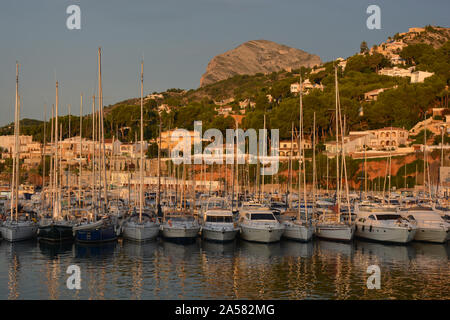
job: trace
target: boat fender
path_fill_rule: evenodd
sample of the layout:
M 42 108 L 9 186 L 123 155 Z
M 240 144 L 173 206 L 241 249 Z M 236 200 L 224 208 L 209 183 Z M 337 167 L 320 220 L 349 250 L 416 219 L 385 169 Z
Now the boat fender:
M 369 232 L 372 232 L 372 224 L 369 229 Z
M 172 227 L 172 222 L 170 218 L 168 221 L 169 226 Z

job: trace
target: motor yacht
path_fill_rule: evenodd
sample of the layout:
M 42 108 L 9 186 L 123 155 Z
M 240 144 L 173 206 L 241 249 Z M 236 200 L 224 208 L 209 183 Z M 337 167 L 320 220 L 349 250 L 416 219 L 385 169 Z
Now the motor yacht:
M 206 240 L 222 242 L 233 241 L 240 230 L 237 223 L 233 220 L 233 214 L 231 210 L 219 209 L 210 209 L 205 212 L 203 216 L 203 220 L 201 230 L 202 238 Z
M 198 235 L 200 228 L 198 221 L 190 214 L 188 212 L 175 210 L 164 213 L 164 220 L 161 226 L 162 235 L 165 239 L 180 242 L 193 242 Z
M 448 240 L 449 224 L 443 220 L 439 213 L 434 210 L 433 208 L 424 206 L 415 206 L 408 208 L 402 208 L 399 210 L 399 214 L 406 218 L 411 222 L 416 225 L 417 229 L 415 235 L 414 240 L 419 241 L 431 242 L 436 243 L 443 243 Z
M 355 230 L 355 236 L 361 238 L 380 242 L 399 243 L 403 244 L 408 243 L 413 240 L 417 230 L 416 226 L 398 213 L 395 207 L 371 206 L 356 206 L 355 210 L 357 214 L 357 218 Z
M 240 235 L 244 240 L 256 242 L 268 243 L 280 241 L 284 231 L 285 227 L 278 221 L 273 213 L 270 209 L 262 208 L 257 209 L 253 209 L 241 211 L 239 220 L 241 232 Z

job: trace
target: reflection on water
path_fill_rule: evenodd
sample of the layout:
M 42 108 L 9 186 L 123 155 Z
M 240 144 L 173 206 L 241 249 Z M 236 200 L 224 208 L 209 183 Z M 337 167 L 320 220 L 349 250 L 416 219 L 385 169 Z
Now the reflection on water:
M 59 244 L 41 243 L 30 241 L 11 244 L 4 241 L 0 243 L 0 299 L 229 299 L 431 299 L 450 299 L 450 284 L 449 245 L 414 243 L 406 246 L 390 245 L 359 241 L 352 243 L 341 243 L 319 240 L 307 243 L 284 241 L 273 244 L 262 244 L 239 241 L 223 244 L 198 240 L 191 244 L 178 244 L 160 240 L 141 244 L 127 241 L 107 243 L 101 245 Z M 366 288 L 367 267 L 374 264 L 381 267 L 381 290 L 370 290 Z M 74 264 L 81 268 L 81 290 L 70 290 L 66 288 L 67 267 Z

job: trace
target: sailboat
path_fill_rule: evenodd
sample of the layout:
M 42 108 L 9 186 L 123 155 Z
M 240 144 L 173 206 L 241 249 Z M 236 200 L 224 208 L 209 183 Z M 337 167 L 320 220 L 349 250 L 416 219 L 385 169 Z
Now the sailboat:
M 336 113 L 336 187 L 336 199 L 335 212 L 327 212 L 322 214 L 321 219 L 316 225 L 315 235 L 318 237 L 330 240 L 341 241 L 351 241 L 354 236 L 355 227 L 352 223 L 350 217 L 351 213 L 349 201 L 345 162 L 344 137 L 344 132 L 342 129 L 342 124 L 340 120 L 340 109 L 339 94 L 337 74 L 337 69 L 335 66 L 335 81 Z M 346 186 L 349 218 L 347 222 L 341 222 L 341 218 L 340 203 L 341 199 L 340 195 L 339 156 L 339 128 L 341 124 L 341 129 L 342 141 L 341 145 L 343 161 L 343 169 L 345 173 Z
M 159 232 L 159 224 L 157 219 L 152 213 L 148 214 L 143 212 L 143 150 L 144 146 L 143 141 L 143 60 L 141 63 L 141 113 L 140 132 L 141 136 L 140 145 L 140 179 L 139 202 L 139 214 L 134 214 L 125 221 L 123 228 L 123 237 L 130 240 L 139 241 L 143 241 L 152 240 L 156 238 Z
M 54 170 L 53 175 L 52 202 L 52 211 L 47 214 L 49 215 L 43 215 L 41 218 L 38 229 L 38 237 L 39 241 L 57 242 L 68 241 L 73 241 L 73 221 L 66 220 L 61 216 L 61 212 L 60 171 L 59 151 L 58 138 L 58 107 L 59 103 L 58 94 L 58 82 L 56 82 L 56 87 L 55 120 L 54 132 L 52 132 L 55 138 L 54 151 L 53 168 Z
M 77 242 L 86 243 L 100 243 L 104 242 L 115 241 L 120 233 L 120 229 L 117 224 L 114 218 L 106 214 L 105 209 L 105 203 L 108 203 L 105 158 L 104 132 L 103 123 L 103 100 L 101 76 L 101 48 L 98 49 L 98 80 L 99 108 L 97 118 L 95 114 L 95 97 L 93 97 L 93 111 L 92 115 L 93 119 L 93 132 L 92 130 L 93 142 L 96 135 L 100 141 L 100 148 L 96 148 L 95 141 L 93 145 L 92 186 L 92 192 L 93 200 L 88 217 L 84 217 L 82 221 L 73 227 L 73 231 Z M 99 189 L 96 189 L 96 177 L 100 177 Z M 97 157 L 101 161 L 97 170 L 95 169 Z M 100 194 L 102 186 L 103 187 L 104 197 L 102 199 Z M 98 132 L 95 131 L 95 122 L 98 121 Z M 99 149 L 99 155 L 95 155 L 97 149 Z M 102 184 L 102 175 L 103 177 L 103 185 Z
M 303 169 L 305 169 L 305 163 L 302 143 L 303 135 L 303 114 L 302 91 L 302 80 L 300 76 L 300 99 L 299 129 L 299 141 L 298 145 L 299 151 L 299 179 L 298 188 L 299 200 L 297 214 L 297 216 L 293 210 L 287 210 L 281 218 L 281 222 L 285 229 L 283 236 L 285 238 L 298 241 L 306 242 L 311 240 L 314 232 L 313 226 L 309 223 L 307 218 L 308 214 L 308 209 L 306 195 L 306 183 L 303 184 L 304 190 L 304 204 L 306 221 L 302 221 L 301 216 L 301 205 L 300 201 L 301 187 L 301 161 L 303 164 Z M 290 141 L 293 141 L 292 136 Z
M 19 161 L 20 145 L 19 141 L 20 125 L 20 103 L 18 90 L 19 68 L 19 64 L 16 62 L 16 84 L 15 107 L 15 117 L 14 134 L 15 138 L 14 147 L 13 170 L 11 185 L 10 212 L 10 216 L 8 220 L 4 221 L 0 228 L 1 234 L 4 239 L 11 242 L 26 240 L 35 237 L 37 229 L 36 223 L 30 219 L 29 215 L 23 215 L 19 218 L 19 196 L 18 198 L 20 162 Z
M 186 171 L 184 163 L 183 165 L 183 187 L 181 191 L 181 204 L 183 208 L 172 209 L 168 210 L 163 213 L 163 223 L 161 226 L 162 235 L 166 240 L 184 243 L 194 242 L 198 235 L 200 230 L 200 225 L 193 215 L 186 208 L 187 200 L 185 196 L 185 179 Z

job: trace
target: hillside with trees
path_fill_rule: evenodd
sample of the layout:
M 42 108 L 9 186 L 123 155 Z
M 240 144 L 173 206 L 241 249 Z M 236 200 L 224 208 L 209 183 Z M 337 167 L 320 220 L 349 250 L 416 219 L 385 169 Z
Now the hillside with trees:
M 194 120 L 202 120 L 204 130 L 213 127 L 223 130 L 234 127 L 234 119 L 220 115 L 217 110 L 219 101 L 228 100 L 227 105 L 232 107 L 235 114 L 244 113 L 238 103 L 247 99 L 253 104 L 245 108 L 244 128 L 263 128 L 264 113 L 266 117 L 267 128 L 280 128 L 280 138 L 289 138 L 292 121 L 298 129 L 299 107 L 299 97 L 290 91 L 291 84 L 299 81 L 300 76 L 314 84 L 323 84 L 323 90 L 313 89 L 303 97 L 304 105 L 305 132 L 311 135 L 314 111 L 316 115 L 316 126 L 319 139 L 323 141 L 332 138 L 334 129 L 334 108 L 335 104 L 334 67 L 340 61 L 330 61 L 318 67 L 310 68 L 303 67 L 297 70 L 272 72 L 267 74 L 239 75 L 193 90 L 170 89 L 158 94 L 158 98 L 146 99 L 144 107 L 145 139 L 151 139 L 157 137 L 159 122 L 158 108 L 164 104 L 169 107 L 160 113 L 164 130 L 179 128 L 192 129 Z M 342 112 L 346 119 L 347 130 L 362 130 L 394 126 L 409 129 L 424 118 L 431 107 L 448 107 L 448 86 L 450 82 L 450 40 L 439 46 L 425 43 L 413 43 L 404 48 L 399 54 L 407 63 L 402 68 L 414 67 L 418 70 L 434 72 L 434 75 L 428 78 L 422 83 L 410 83 L 409 77 L 393 77 L 376 74 L 381 68 L 391 67 L 391 62 L 379 53 L 370 54 L 368 48 L 362 44 L 359 53 L 347 58 L 345 70 L 339 66 L 338 75 Z M 140 98 L 132 98 L 113 105 L 105 107 L 105 137 L 110 138 L 114 136 L 122 141 L 134 141 L 139 134 L 137 130 L 140 117 Z M 43 140 L 43 121 L 24 119 L 21 122 L 21 134 L 31 134 L 38 142 Z M 364 93 L 378 88 L 389 88 L 378 95 L 377 101 L 364 101 Z M 83 136 L 90 138 L 91 132 L 92 116 L 84 116 L 83 127 Z M 71 136 L 79 135 L 79 117 L 71 116 Z M 63 127 L 63 137 L 68 137 L 68 128 L 69 116 L 59 117 Z M 10 124 L 0 129 L 0 135 L 13 134 L 13 126 Z M 50 125 L 47 121 L 47 140 L 50 141 Z

